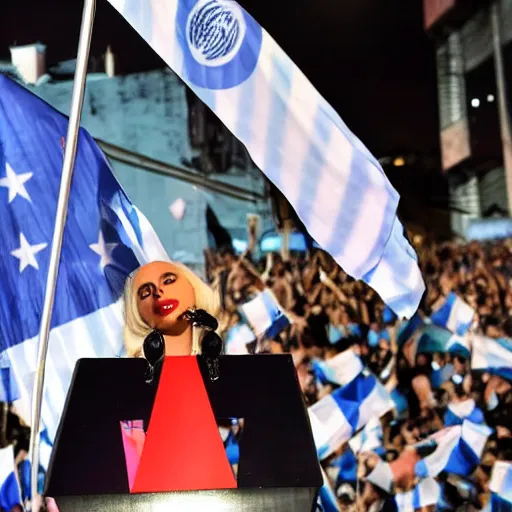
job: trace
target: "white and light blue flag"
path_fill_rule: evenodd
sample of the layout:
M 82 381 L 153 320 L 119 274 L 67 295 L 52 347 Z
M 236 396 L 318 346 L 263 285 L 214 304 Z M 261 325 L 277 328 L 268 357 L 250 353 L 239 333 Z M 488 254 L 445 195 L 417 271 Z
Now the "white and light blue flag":
M 361 452 L 367 452 L 374 451 L 383 446 L 383 439 L 384 435 L 380 418 L 376 417 L 371 418 L 362 430 L 349 440 L 349 444 L 350 448 L 354 454 L 358 454 Z
M 472 398 L 458 402 L 453 402 L 449 403 L 444 416 L 444 425 L 447 427 L 455 425 L 461 425 L 465 419 L 474 423 L 480 424 L 486 422 L 482 411 L 476 404 Z
M 240 307 L 241 312 L 257 337 L 264 336 L 271 339 L 278 335 L 284 329 L 290 324 L 290 320 L 282 308 L 273 294 L 269 289 L 265 289 Z
M 472 335 L 471 339 L 472 345 L 472 352 L 471 365 L 472 369 L 492 373 L 498 375 L 512 382 L 512 341 L 505 339 L 499 339 L 489 338 L 478 335 Z
M 321 460 L 329 456 L 337 450 L 341 445 L 352 437 L 374 417 L 380 417 L 392 409 L 394 405 L 389 393 L 373 374 L 366 369 L 357 374 L 354 379 L 321 399 L 308 409 L 314 439 L 318 455 Z
M 422 480 L 410 491 L 403 493 L 397 493 L 394 499 L 396 503 L 397 511 L 402 512 L 414 512 L 417 510 L 432 506 L 437 505 L 440 495 L 440 486 L 434 478 L 427 478 Z
M 475 317 L 475 311 L 456 294 L 457 293 L 451 292 L 447 297 L 445 302 L 437 310 L 433 312 L 430 318 L 433 324 L 446 329 L 457 335 L 461 336 L 465 335 L 472 325 Z
M 255 19 L 233 0 L 108 0 L 147 42 L 247 148 L 254 162 L 287 198 L 317 243 L 332 255 L 345 271 L 355 278 L 365 280 L 400 317 L 411 317 L 416 310 L 424 290 L 424 284 L 417 263 L 417 256 L 404 235 L 404 230 L 396 215 L 399 196 L 386 177 L 378 161 L 348 128 L 336 112 L 317 91 L 307 78 Z
M 159 241 L 145 217 L 132 205 L 116 180 L 106 159 L 90 135 L 82 129 L 79 134 L 75 167 L 61 257 L 51 328 L 42 411 L 42 428 L 46 429 L 50 440 L 54 439 L 76 361 L 80 358 L 121 356 L 123 350 L 122 290 L 127 276 L 142 263 L 167 257 Z M 63 142 L 67 133 L 68 119 L 24 88 L 0 74 L 0 263 L 2 286 L 0 290 L 0 354 L 15 380 L 19 397 L 14 406 L 30 424 L 30 406 L 38 353 L 38 338 L 63 159 Z
M 462 477 L 467 477 L 474 471 L 480 462 L 481 456 L 488 438 L 493 431 L 485 425 L 479 425 L 465 419 L 461 425 L 448 427 L 432 435 L 425 441 L 417 445 L 432 444 L 435 448 L 432 453 L 416 463 L 415 472 L 419 478 L 436 477 L 442 472 L 453 473 Z
M 489 487 L 492 493 L 500 497 L 500 499 L 512 505 L 512 462 L 508 461 L 496 461 L 494 464 Z
M 333 384 L 337 386 L 344 386 L 356 378 L 363 370 L 364 366 L 361 360 L 353 350 L 348 349 L 327 360 L 319 360 L 315 359 L 312 364 L 315 375 L 317 379 L 322 385 L 329 384 Z
M 321 507 L 320 510 L 323 512 L 340 512 L 340 508 L 336 496 L 329 480 L 323 468 L 320 467 L 323 478 L 323 485 L 319 492 L 318 500 Z
M 14 507 L 23 505 L 18 477 L 15 465 L 13 444 L 6 447 L 1 449 L 0 450 L 0 510 L 11 511 Z

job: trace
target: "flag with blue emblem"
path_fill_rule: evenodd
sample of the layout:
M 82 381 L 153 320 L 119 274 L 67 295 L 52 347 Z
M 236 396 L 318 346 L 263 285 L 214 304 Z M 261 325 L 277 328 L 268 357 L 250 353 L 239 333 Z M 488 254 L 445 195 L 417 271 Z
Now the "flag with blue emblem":
M 262 337 L 273 338 L 289 325 L 290 321 L 275 297 L 268 288 L 244 304 L 240 308 L 241 312 L 257 337 Z
M 148 222 L 130 202 L 114 176 L 106 159 L 90 135 L 82 129 L 79 134 L 76 161 L 60 263 L 47 360 L 42 412 L 42 424 L 50 439 L 54 438 L 76 360 L 86 357 L 113 357 L 121 355 L 123 348 L 122 293 L 126 277 L 141 264 L 156 259 L 166 258 L 165 252 Z M 8 364 L 17 385 L 19 399 L 15 404 L 18 411 L 30 424 L 30 405 L 37 360 L 38 338 L 63 160 L 63 140 L 67 133 L 68 119 L 22 87 L 0 74 L 0 239 L 0 267 L 2 278 L 0 293 L 0 352 Z
M 489 487 L 492 493 L 510 506 L 512 506 L 512 463 L 507 461 L 496 461 L 494 464 Z
M 356 279 L 362 279 L 375 289 L 399 317 L 411 317 L 416 310 L 425 289 L 414 251 L 404 235 L 404 229 L 396 215 L 399 196 L 385 175 L 378 161 L 349 129 L 336 112 L 318 92 L 301 71 L 251 15 L 233 0 L 108 0 L 163 59 L 247 148 L 254 162 L 287 198 L 316 242 L 333 256 L 345 271 Z
M 437 310 L 433 312 L 430 318 L 433 324 L 447 329 L 453 333 L 462 336 L 469 330 L 473 323 L 475 316 L 475 311 L 467 304 L 455 293 L 451 292 L 447 297 L 445 301 Z
M 477 335 L 473 335 L 471 339 L 472 343 L 472 351 L 471 366 L 473 370 L 482 371 L 492 373 L 511 381 L 512 381 L 512 341 L 507 339 L 495 339 Z
M 374 417 L 379 418 L 393 408 L 393 402 L 388 392 L 373 374 L 364 368 L 352 380 L 321 399 L 308 409 L 314 439 L 318 455 L 321 460 L 326 458 L 338 449 L 341 445 L 352 437 Z
M 486 426 L 476 424 L 464 419 L 462 425 L 448 427 L 432 435 L 425 441 L 416 446 L 431 445 L 435 448 L 433 452 L 418 462 L 415 467 L 415 473 L 419 478 L 436 477 L 442 472 L 452 473 L 462 477 L 469 476 L 476 468 L 480 462 L 481 456 L 488 438 L 493 431 Z
M 22 499 L 14 458 L 14 453 L 13 446 L 10 445 L 0 450 L 0 510 L 10 511 L 17 506 L 22 506 Z

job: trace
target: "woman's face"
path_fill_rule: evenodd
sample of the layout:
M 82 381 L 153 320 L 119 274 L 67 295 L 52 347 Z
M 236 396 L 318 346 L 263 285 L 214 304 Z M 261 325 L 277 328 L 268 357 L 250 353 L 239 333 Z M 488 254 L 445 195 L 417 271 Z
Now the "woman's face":
M 195 293 L 191 284 L 182 272 L 182 270 L 171 263 L 165 262 L 153 262 L 140 268 L 135 277 L 134 285 L 139 313 L 146 324 L 153 329 L 157 329 L 164 334 L 177 336 L 185 331 L 190 324 L 183 316 L 187 309 L 195 306 Z

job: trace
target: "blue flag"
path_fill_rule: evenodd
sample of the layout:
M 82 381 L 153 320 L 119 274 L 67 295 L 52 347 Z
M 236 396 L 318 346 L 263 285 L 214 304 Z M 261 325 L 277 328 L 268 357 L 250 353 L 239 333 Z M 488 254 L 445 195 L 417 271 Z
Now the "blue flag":
M 140 265 L 152 259 L 166 257 L 162 246 L 146 220 L 129 201 L 115 178 L 107 161 L 90 135 L 82 129 L 79 135 L 77 154 L 59 270 L 47 363 L 42 420 L 50 438 L 54 438 L 75 362 L 82 357 L 112 357 L 120 355 L 123 349 L 122 330 L 122 292 L 126 276 Z M 4 363 L 12 372 L 8 380 L 14 377 L 20 398 L 16 404 L 21 415 L 30 422 L 30 403 L 37 358 L 38 338 L 63 160 L 63 147 L 68 125 L 67 118 L 16 83 L 0 74 L 0 232 L 0 271 L 3 279 L 0 294 L 0 350 Z
M 254 162 L 287 198 L 316 242 L 333 256 L 345 271 L 353 277 L 366 281 L 400 317 L 410 317 L 416 311 L 424 290 L 424 285 L 414 252 L 404 235 L 404 230 L 396 215 L 399 197 L 384 173 L 378 161 L 349 129 L 336 112 L 316 90 L 306 77 L 255 19 L 233 0 L 108 0 L 176 73 L 180 76 L 247 148 Z

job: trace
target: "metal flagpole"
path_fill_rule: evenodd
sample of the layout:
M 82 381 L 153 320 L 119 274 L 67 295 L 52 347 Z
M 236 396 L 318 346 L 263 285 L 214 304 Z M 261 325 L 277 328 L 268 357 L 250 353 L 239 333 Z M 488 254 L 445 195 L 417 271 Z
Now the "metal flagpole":
M 96 5 L 96 0 L 85 0 L 84 4 L 75 73 L 67 134 L 55 223 L 45 293 L 39 336 L 39 345 L 37 366 L 33 390 L 30 445 L 31 463 L 31 498 L 33 504 L 38 492 L 39 441 L 45 369 L 53 307 L 64 231 L 67 216 L 68 204 L 77 147 L 87 71 L 87 67 Z

